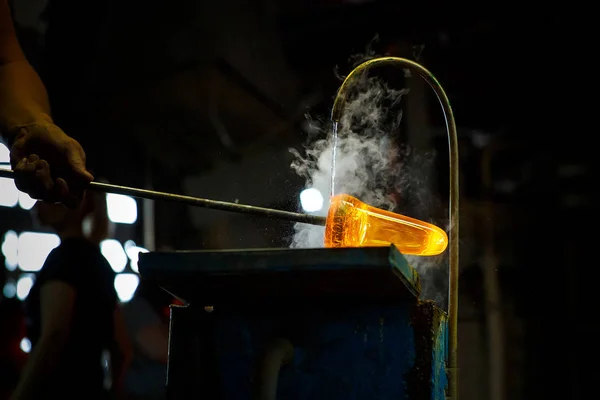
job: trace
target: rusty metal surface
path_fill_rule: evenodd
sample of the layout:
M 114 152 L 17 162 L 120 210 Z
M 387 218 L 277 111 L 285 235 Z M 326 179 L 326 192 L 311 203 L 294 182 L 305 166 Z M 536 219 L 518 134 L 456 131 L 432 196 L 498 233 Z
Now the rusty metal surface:
M 448 386 L 448 379 L 446 365 L 448 358 L 448 317 L 446 313 L 435 305 L 432 301 L 420 301 L 413 305 L 410 323 L 414 330 L 415 348 L 416 357 L 414 366 L 407 375 L 407 380 L 412 383 L 409 387 L 408 399 L 446 399 L 446 390 Z

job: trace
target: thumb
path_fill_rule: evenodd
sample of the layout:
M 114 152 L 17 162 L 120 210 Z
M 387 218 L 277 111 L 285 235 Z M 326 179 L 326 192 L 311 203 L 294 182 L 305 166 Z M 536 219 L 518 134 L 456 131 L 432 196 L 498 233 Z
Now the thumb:
M 67 150 L 67 160 L 71 169 L 74 172 L 82 178 L 89 182 L 94 179 L 93 175 L 88 171 L 87 171 L 85 163 L 86 158 L 85 153 L 82 148 L 78 145 L 70 145 Z

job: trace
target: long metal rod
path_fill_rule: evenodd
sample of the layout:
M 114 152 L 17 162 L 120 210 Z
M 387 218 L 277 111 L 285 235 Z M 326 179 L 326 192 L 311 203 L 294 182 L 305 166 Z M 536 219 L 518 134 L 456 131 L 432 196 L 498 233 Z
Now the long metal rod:
M 126 195 L 133 197 L 145 199 L 171 201 L 211 209 L 248 214 L 275 219 L 287 220 L 289 221 L 324 226 L 326 222 L 326 217 L 291 212 L 248 205 L 227 202 L 161 192 L 98 182 L 91 182 L 86 189 L 103 192 Z M 14 171 L 0 168 L 0 177 L 14 179 Z
M 421 65 L 413 61 L 398 57 L 382 57 L 365 61 L 353 69 L 343 82 L 339 89 L 332 109 L 331 118 L 334 123 L 340 122 L 347 97 L 352 86 L 356 79 L 360 77 L 362 72 L 375 65 L 394 64 L 415 72 L 428 83 L 435 93 L 441 105 L 445 120 L 449 144 L 450 173 L 449 178 L 450 185 L 449 202 L 449 249 L 450 253 L 449 264 L 448 334 L 448 344 L 449 348 L 447 366 L 449 382 L 448 393 L 448 399 L 458 400 L 458 365 L 457 361 L 458 345 L 458 288 L 459 266 L 459 167 L 457 129 L 452 109 L 448 98 L 443 88 L 433 74 Z

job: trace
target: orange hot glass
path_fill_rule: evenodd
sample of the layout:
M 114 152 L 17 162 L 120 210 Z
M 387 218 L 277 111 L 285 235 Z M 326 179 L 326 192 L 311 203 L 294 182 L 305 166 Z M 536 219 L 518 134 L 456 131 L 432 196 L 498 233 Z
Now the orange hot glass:
M 341 194 L 332 197 L 326 222 L 325 239 L 325 247 L 351 247 L 388 246 L 393 243 L 402 254 L 427 256 L 438 255 L 446 249 L 448 242 L 448 238 L 445 232 L 437 226 L 412 218 L 373 207 L 362 202 L 356 198 L 346 194 Z

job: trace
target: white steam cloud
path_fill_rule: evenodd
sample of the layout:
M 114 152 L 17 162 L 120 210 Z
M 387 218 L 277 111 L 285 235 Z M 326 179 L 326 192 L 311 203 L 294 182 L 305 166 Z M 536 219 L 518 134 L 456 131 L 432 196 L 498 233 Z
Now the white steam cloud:
M 330 127 L 326 138 L 314 141 L 305 148 L 305 155 L 301 155 L 296 149 L 290 150 L 297 157 L 291 166 L 299 175 L 307 179 L 307 187 L 317 188 L 327 200 L 332 191 L 331 184 L 334 143 L 337 142 L 335 161 L 335 186 L 333 192 L 350 194 L 371 205 L 391 210 L 395 207 L 396 202 L 389 190 L 389 185 L 401 180 L 402 172 L 397 166 L 396 161 L 399 155 L 399 148 L 394 144 L 395 138 L 388 132 L 396 132 L 401 120 L 401 109 L 392 123 L 384 123 L 387 112 L 382 106 L 383 102 L 390 102 L 389 108 L 396 106 L 408 90 L 391 90 L 374 78 L 364 78 L 357 82 L 357 95 L 346 104 L 344 116 L 340 122 L 337 141 L 335 141 Z M 304 224 L 296 224 L 291 246 L 304 248 L 323 247 L 324 227 Z M 326 215 L 329 203 L 326 201 L 322 210 L 315 214 Z M 323 131 L 313 123 L 312 128 L 316 131 Z
M 329 198 L 332 192 L 331 183 L 333 171 L 335 178 L 333 194 L 348 193 L 373 206 L 427 220 L 426 214 L 436 200 L 432 198 L 431 187 L 427 183 L 428 177 L 423 175 L 424 171 L 429 171 L 434 157 L 413 151 L 405 145 L 399 145 L 400 125 L 402 118 L 401 102 L 408 93 L 407 89 L 392 89 L 381 80 L 364 74 L 356 83 L 345 105 L 336 141 L 329 122 L 321 124 L 309 119 L 311 136 L 302 153 L 294 149 L 289 150 L 296 156 L 291 168 L 306 180 L 306 187 L 319 189 L 325 200 L 322 210 L 312 214 L 326 216 L 329 205 Z M 445 257 L 446 252 L 440 256 L 428 257 L 406 257 L 409 263 L 420 273 L 422 288 L 422 297 L 442 303 L 445 298 L 445 287 L 442 270 L 439 266 Z M 290 247 L 295 248 L 314 248 L 323 247 L 325 227 L 296 223 Z M 413 200 L 410 212 L 403 200 L 408 192 Z M 332 168 L 334 142 L 336 146 L 335 158 L 335 172 Z M 414 208 L 423 208 L 421 212 Z

